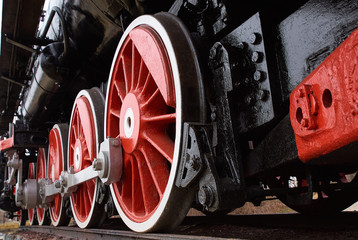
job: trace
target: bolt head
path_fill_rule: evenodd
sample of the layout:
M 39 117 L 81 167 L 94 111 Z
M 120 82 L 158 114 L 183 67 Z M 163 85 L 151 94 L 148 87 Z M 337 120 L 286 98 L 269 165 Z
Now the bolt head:
M 267 100 L 267 99 L 269 95 L 269 91 L 265 90 L 259 90 L 258 95 L 259 99 L 263 101 Z
M 260 33 L 252 33 L 249 37 L 249 42 L 252 44 L 259 44 L 261 41 L 261 37 Z
M 210 59 L 214 59 L 217 53 L 217 51 L 215 47 L 214 47 L 210 49 L 209 57 Z
M 118 139 L 113 139 L 112 144 L 113 147 L 117 147 L 120 146 L 120 143 Z
M 212 189 L 210 186 L 202 186 L 199 191 L 198 194 L 198 200 L 200 204 L 204 206 L 209 208 L 210 207 L 213 205 L 215 199 L 213 190 Z
M 255 81 L 259 81 L 262 80 L 262 72 L 258 70 L 256 70 L 254 74 L 254 79 Z
M 210 116 L 211 120 L 214 121 L 216 120 L 216 113 L 214 112 L 212 112 Z
M 102 163 L 100 159 L 94 159 L 94 162 L 93 160 L 92 167 L 95 168 L 93 169 L 97 171 L 102 170 Z
M 245 99 L 245 103 L 250 106 L 254 104 L 255 103 L 255 99 L 251 96 L 247 96 Z
M 260 63 L 262 60 L 262 53 L 255 51 L 252 53 L 251 60 L 253 63 Z
M 62 181 L 59 180 L 55 181 L 55 186 L 56 188 L 60 188 L 61 186 L 61 182 Z

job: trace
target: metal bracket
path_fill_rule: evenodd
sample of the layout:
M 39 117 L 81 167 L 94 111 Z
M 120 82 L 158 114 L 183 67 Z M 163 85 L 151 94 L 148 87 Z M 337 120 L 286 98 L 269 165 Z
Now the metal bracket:
M 204 166 L 203 163 L 203 157 L 202 142 L 200 138 L 200 132 L 203 125 L 194 123 L 184 123 L 183 136 L 183 148 L 182 146 L 183 151 L 181 157 L 182 161 L 179 167 L 178 176 L 175 184 L 179 187 L 184 188 L 191 186 L 195 181 L 202 171 Z
M 107 138 L 101 143 L 100 147 L 100 151 L 97 159 L 93 163 L 94 169 L 99 171 L 99 176 L 101 180 L 104 184 L 109 185 L 112 183 L 119 181 L 122 175 L 123 167 L 123 159 L 121 143 L 120 139 L 114 138 Z

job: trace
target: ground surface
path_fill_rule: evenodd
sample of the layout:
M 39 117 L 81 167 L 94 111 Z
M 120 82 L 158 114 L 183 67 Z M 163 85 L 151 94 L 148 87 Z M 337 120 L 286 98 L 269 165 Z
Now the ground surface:
M 263 202 L 261 207 L 253 207 L 252 203 L 247 203 L 244 207 L 235 210 L 225 217 L 205 217 L 198 211 L 192 209 L 184 221 L 172 234 L 179 234 L 199 236 L 204 236 L 219 237 L 223 237 L 233 239 L 250 239 L 254 240 L 263 239 L 336 239 L 358 239 L 358 212 L 356 212 L 358 203 L 347 209 L 350 211 L 337 215 L 317 218 L 305 217 L 296 213 L 282 204 L 277 200 Z M 21 229 L 6 239 L 21 239 L 32 240 L 37 239 L 46 240 L 61 239 L 66 240 L 71 238 L 67 236 L 57 236 L 49 234 L 31 232 L 31 229 Z M 112 218 L 102 228 L 129 231 L 119 218 Z

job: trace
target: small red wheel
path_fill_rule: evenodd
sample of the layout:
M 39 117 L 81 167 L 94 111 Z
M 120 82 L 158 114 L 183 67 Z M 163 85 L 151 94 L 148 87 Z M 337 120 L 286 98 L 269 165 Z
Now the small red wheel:
M 46 178 L 46 158 L 45 149 L 43 148 L 39 148 L 38 153 L 37 161 L 36 178 L 38 183 L 40 180 L 41 179 Z M 49 225 L 51 222 L 50 218 L 48 217 L 47 210 L 38 206 L 36 209 L 37 217 L 39 225 Z
M 112 66 L 108 87 L 106 103 L 106 136 L 113 138 L 120 138 L 123 149 L 124 170 L 120 181 L 110 185 L 112 195 L 117 209 L 121 217 L 128 227 L 135 231 L 142 232 L 165 230 L 173 229 L 182 221 L 192 203 L 194 191 L 189 188 L 184 190 L 175 186 L 174 182 L 181 159 L 182 136 L 183 122 L 188 121 L 201 122 L 204 118 L 203 89 L 200 85 L 201 77 L 197 58 L 190 35 L 183 24 L 173 15 L 163 13 L 152 16 L 143 16 L 136 19 L 127 29 L 123 35 L 116 52 Z
M 52 129 L 49 134 L 48 172 L 48 177 L 54 182 L 59 179 L 62 171 L 66 169 L 67 165 L 66 161 L 67 151 L 67 146 L 68 124 L 56 124 Z M 70 219 L 66 213 L 66 201 L 60 194 L 54 195 L 54 199 L 49 208 L 50 215 L 53 226 L 61 226 L 68 225 Z
M 96 158 L 99 149 L 99 145 L 103 140 L 103 122 L 104 100 L 102 93 L 97 87 L 89 90 L 82 90 L 77 96 L 72 111 L 69 130 L 68 147 L 68 169 L 73 168 L 74 172 L 78 172 L 92 165 L 94 158 Z M 99 204 L 96 200 L 101 182 L 97 179 L 93 179 L 80 185 L 75 193 L 73 193 L 70 199 L 73 216 L 78 226 L 82 228 L 92 227 L 100 225 L 105 219 L 106 215 L 103 204 Z
M 30 225 L 37 225 L 38 223 L 37 219 L 35 215 L 35 209 L 33 208 L 29 209 L 28 210 L 28 218 Z M 28 179 L 36 179 L 35 172 L 36 174 L 35 163 L 29 163 L 28 175 Z

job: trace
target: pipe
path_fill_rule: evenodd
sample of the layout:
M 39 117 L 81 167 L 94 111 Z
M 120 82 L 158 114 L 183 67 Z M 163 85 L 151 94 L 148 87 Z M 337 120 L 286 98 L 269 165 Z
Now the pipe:
M 32 48 L 20 43 L 13 40 L 7 37 L 6 38 L 6 42 L 7 42 L 13 45 L 23 49 L 32 53 L 36 52 L 37 51 Z
M 46 35 L 53 20 L 55 13 L 58 15 L 60 20 L 62 29 L 64 45 L 64 56 L 67 56 L 68 51 L 69 47 L 69 39 L 65 23 L 65 21 L 60 8 L 58 7 L 53 7 L 50 14 L 40 38 L 45 39 Z

